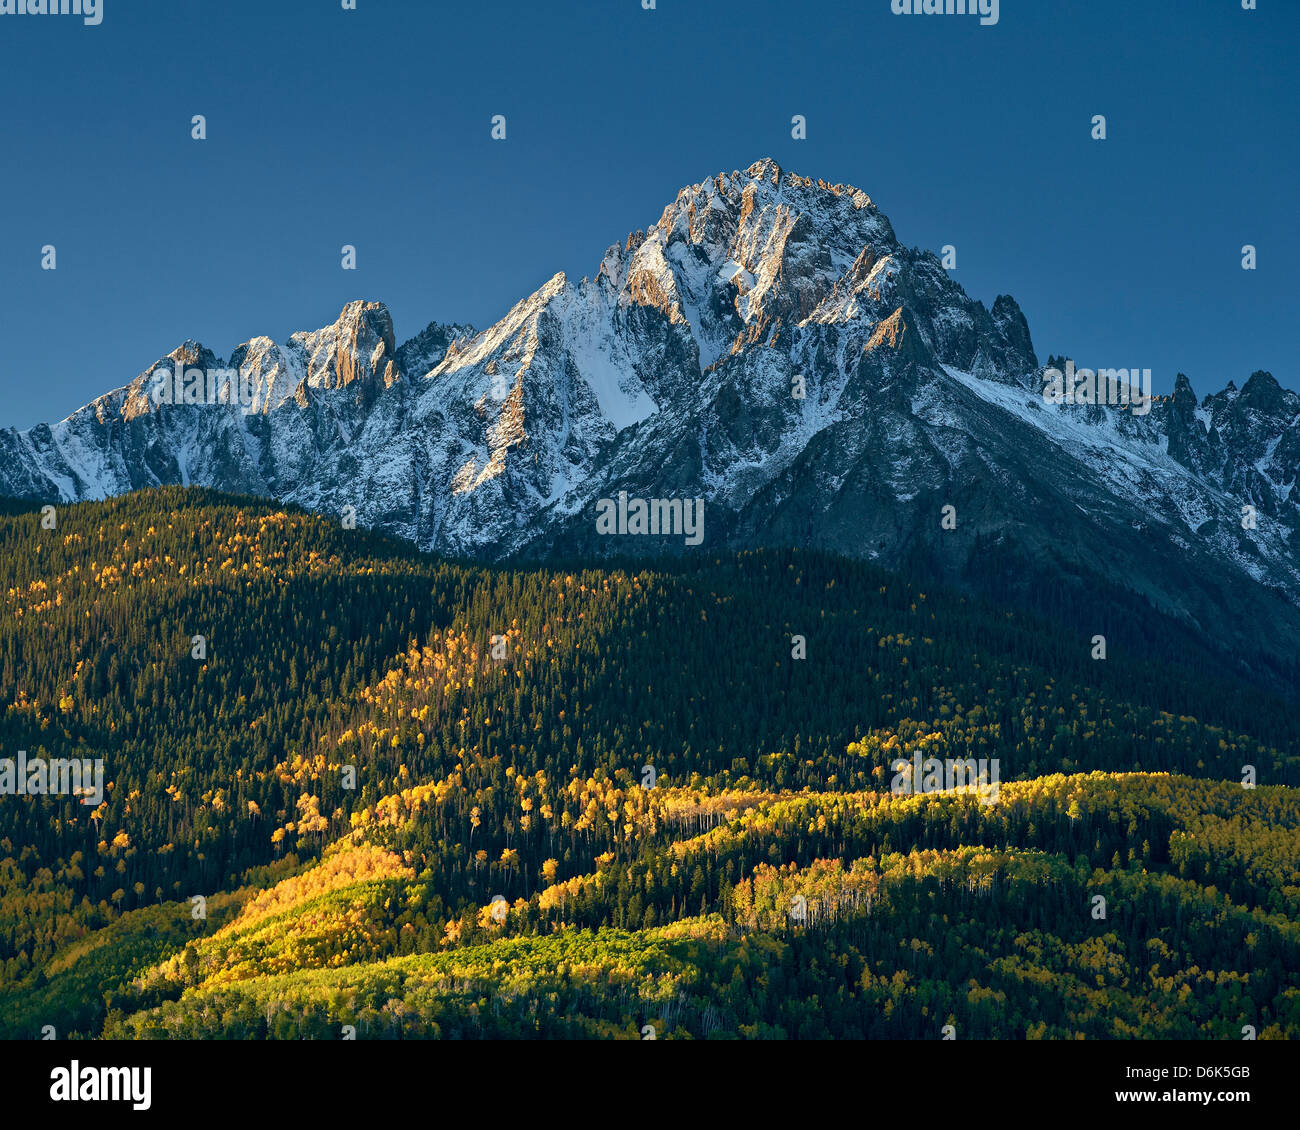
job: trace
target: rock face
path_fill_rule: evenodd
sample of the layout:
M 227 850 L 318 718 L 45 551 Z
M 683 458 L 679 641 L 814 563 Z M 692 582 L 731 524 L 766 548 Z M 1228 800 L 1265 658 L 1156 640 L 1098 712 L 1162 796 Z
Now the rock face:
M 1133 591 L 1201 633 L 1280 657 L 1300 655 L 1300 399 L 1263 372 L 1198 403 L 1185 376 L 1143 416 L 1127 408 L 1048 403 L 1025 317 L 1009 296 L 987 307 L 965 295 L 933 254 L 900 246 L 888 221 L 863 191 L 790 174 L 768 160 L 681 190 L 654 227 L 608 249 L 593 280 L 556 276 L 487 329 L 433 324 L 399 348 L 385 307 L 354 301 L 328 329 L 296 334 L 284 345 L 254 338 L 224 362 L 193 341 L 59 424 L 0 433 L 0 494 L 80 501 L 171 482 L 265 495 L 333 514 L 354 506 L 359 520 L 451 556 L 496 560 L 702 552 L 725 547 L 789 544 L 826 549 L 1004 592 L 1047 585 L 1084 593 L 1095 580 Z M 608 536 L 596 526 L 600 499 L 704 499 L 704 541 L 692 547 L 683 536 Z M 247 404 L 157 404 L 151 394 L 159 372 L 176 366 L 235 371 L 250 395 Z M 990 562 L 1014 563 L 1014 574 L 990 580 Z M 943 507 L 955 507 L 956 529 L 944 529 Z M 1243 528 L 1244 506 L 1254 507 L 1255 529 Z

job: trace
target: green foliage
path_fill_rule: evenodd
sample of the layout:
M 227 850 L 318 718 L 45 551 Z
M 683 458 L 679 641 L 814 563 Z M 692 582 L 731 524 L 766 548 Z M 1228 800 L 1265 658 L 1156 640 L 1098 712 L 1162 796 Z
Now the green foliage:
M 0 756 L 103 758 L 107 792 L 96 809 L 69 798 L 0 797 L 0 1035 L 168 1036 L 335 1037 L 350 1023 L 361 1037 L 638 1037 L 647 1023 L 663 1038 L 933 1037 L 949 1022 L 965 1037 L 1218 1036 L 1300 1034 L 1300 962 L 1293 922 L 1300 910 L 1300 748 L 1291 704 L 1234 679 L 1140 658 L 1112 630 L 1106 662 L 1091 661 L 1088 639 L 1054 621 L 1010 613 L 836 557 L 787 551 L 609 569 L 485 568 L 428 558 L 399 543 L 255 500 L 171 488 L 63 509 L 53 532 L 29 508 L 0 506 Z M 917 754 L 939 758 L 998 758 L 1002 788 L 994 806 L 968 794 L 891 797 L 892 760 Z M 791 658 L 791 635 L 807 637 L 807 659 Z M 1242 789 L 1242 766 L 1254 765 L 1261 787 Z M 191 897 L 207 899 L 207 919 L 191 918 Z M 793 897 L 806 899 L 807 917 L 789 917 Z

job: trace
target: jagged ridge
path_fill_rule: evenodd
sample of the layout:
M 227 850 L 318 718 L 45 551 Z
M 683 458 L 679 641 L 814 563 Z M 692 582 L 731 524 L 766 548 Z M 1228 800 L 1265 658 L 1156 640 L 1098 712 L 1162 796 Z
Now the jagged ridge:
M 634 497 L 705 499 L 705 546 L 795 543 L 935 571 L 953 580 L 987 584 L 988 560 L 1016 562 L 1020 587 L 1106 578 L 1225 641 L 1287 657 L 1300 641 L 1299 497 L 1300 399 L 1263 372 L 1198 403 L 1186 377 L 1145 416 L 1110 408 L 1045 404 L 1029 328 L 1014 299 L 1000 295 L 990 310 L 964 293 L 932 253 L 900 245 L 888 220 L 862 190 L 790 174 L 768 159 L 683 189 L 653 227 L 609 248 L 594 278 L 573 282 L 560 273 L 485 330 L 434 324 L 400 347 L 381 303 L 351 302 L 333 325 L 279 344 L 257 337 L 223 360 L 192 341 L 59 424 L 0 432 L 0 492 L 25 498 L 84 500 L 172 482 L 264 495 L 335 513 L 354 506 L 359 519 L 444 554 L 488 559 L 687 551 L 682 538 L 600 538 L 594 524 L 596 502 L 625 490 Z M 158 370 L 177 364 L 236 370 L 255 392 L 248 407 L 154 404 L 149 393 Z M 940 507 L 957 507 L 957 531 L 940 528 Z M 1242 530 L 1241 507 L 1258 509 L 1258 529 Z

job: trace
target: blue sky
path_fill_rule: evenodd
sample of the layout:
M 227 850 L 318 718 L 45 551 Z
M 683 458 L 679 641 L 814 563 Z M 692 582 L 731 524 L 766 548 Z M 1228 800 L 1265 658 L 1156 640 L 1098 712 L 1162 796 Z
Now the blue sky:
M 1039 355 L 1067 351 L 1084 365 L 1151 368 L 1157 393 L 1184 370 L 1202 396 L 1261 367 L 1300 389 L 1294 353 L 1300 243 L 1296 219 L 1299 2 L 1267 0 L 1244 12 L 1238 0 L 1002 0 L 996 27 L 961 16 L 894 16 L 887 0 L 662 0 L 645 12 L 640 0 L 358 1 L 356 12 L 328 0 L 104 0 L 103 23 L 89 28 L 75 17 L 0 16 L 0 132 L 5 160 L 0 185 L 0 426 L 60 418 L 193 337 L 225 358 L 240 341 L 324 326 L 354 297 L 386 301 L 402 341 L 433 320 L 489 324 L 557 271 L 594 275 L 606 246 L 652 224 L 680 187 L 768 156 L 802 174 L 857 185 L 874 198 L 907 245 L 958 248 L 956 279 L 985 304 L 1008 292 L 1024 307 Z M 341 245 L 357 247 L 358 271 L 340 270 Z M 190 139 L 192 115 L 207 116 L 208 141 Z M 492 115 L 507 115 L 507 141 L 490 139 Z M 1091 140 L 1092 115 L 1107 115 L 1108 140 Z M 1258 270 L 1240 269 L 1244 243 L 1258 247 Z M 57 271 L 40 270 L 42 245 L 57 247 Z M 808 140 L 791 139 L 792 115 L 806 115 Z

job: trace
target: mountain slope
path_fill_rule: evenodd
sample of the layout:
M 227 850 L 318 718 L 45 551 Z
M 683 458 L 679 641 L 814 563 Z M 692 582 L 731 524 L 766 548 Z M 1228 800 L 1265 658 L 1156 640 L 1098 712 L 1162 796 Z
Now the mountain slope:
M 33 506 L 0 513 L 0 749 L 104 761 L 102 804 L 63 795 L 0 796 L 0 1036 L 201 1036 L 337 1038 L 349 1023 L 360 1037 L 581 1035 L 744 1036 L 933 1038 L 950 1022 L 964 1037 L 1237 1037 L 1248 1023 L 1264 1038 L 1300 1035 L 1300 748 L 1292 706 L 1219 672 L 1196 673 L 1167 636 L 1156 664 L 1123 653 L 1097 664 L 1055 625 L 835 555 L 782 550 L 659 562 L 654 568 L 493 568 L 449 563 L 398 541 L 287 507 L 169 487 L 67 508 L 49 531 Z M 895 793 L 896 757 L 991 761 L 1000 787 L 993 803 L 961 786 Z M 794 632 L 807 635 L 806 658 L 791 656 Z

